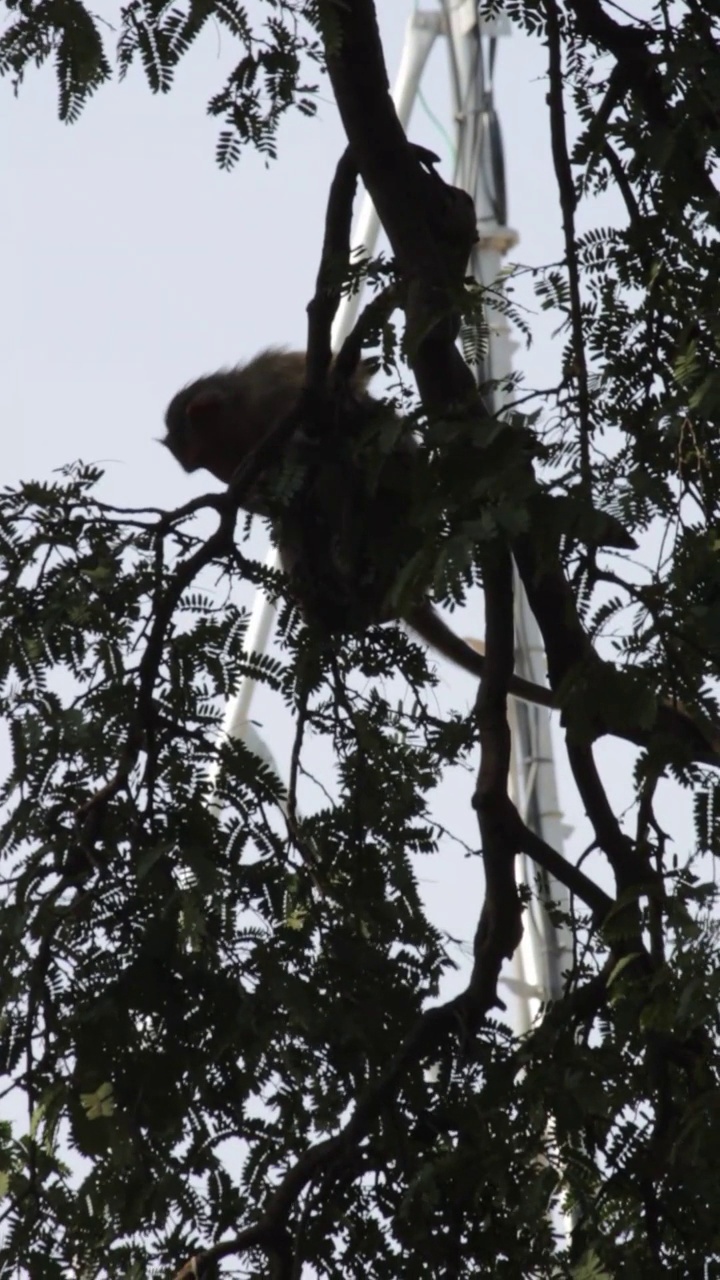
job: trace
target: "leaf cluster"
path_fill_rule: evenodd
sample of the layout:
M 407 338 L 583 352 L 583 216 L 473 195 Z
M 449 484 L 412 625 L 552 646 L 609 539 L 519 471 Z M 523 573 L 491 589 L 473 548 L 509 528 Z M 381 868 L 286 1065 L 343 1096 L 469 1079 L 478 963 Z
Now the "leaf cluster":
M 280 593 L 282 583 L 241 554 L 229 500 L 202 500 L 178 512 L 121 512 L 101 504 L 96 470 L 84 467 L 0 494 L 0 705 L 13 761 L 1 791 L 0 1060 L 12 1122 L 0 1127 L 0 1178 L 6 1226 L 0 1262 L 41 1280 L 74 1275 L 135 1278 L 214 1246 L 214 1259 L 242 1254 L 255 1274 L 290 1275 L 306 1261 L 325 1276 L 691 1276 L 718 1257 L 718 938 L 707 858 L 720 850 L 718 784 L 661 725 L 659 708 L 717 719 L 720 495 L 716 459 L 720 295 L 717 270 L 720 67 L 712 5 L 690 0 L 625 23 L 598 0 L 507 0 L 510 17 L 547 43 L 553 155 L 564 229 L 563 259 L 535 272 L 539 306 L 553 316 L 562 347 L 557 386 L 531 391 L 513 382 L 514 411 L 504 424 L 453 402 L 419 425 L 425 466 L 406 502 L 414 549 L 396 583 L 399 599 L 420 583 L 452 603 L 504 565 L 531 543 L 539 571 L 527 577 L 554 674 L 569 650 L 599 645 L 614 663 L 582 662 L 564 709 L 569 761 L 594 832 L 587 875 L 537 838 L 530 854 L 591 910 L 553 911 L 573 936 L 564 995 L 520 1041 L 490 1015 L 468 1036 L 467 1002 L 437 1003 L 451 957 L 419 898 L 418 860 L 448 847 L 430 804 L 442 772 L 484 746 L 475 804 L 485 822 L 487 879 L 507 888 L 479 912 L 473 981 L 500 905 L 519 906 L 511 865 L 523 825 L 487 782 L 502 735 L 482 699 L 477 714 L 438 716 L 424 654 L 397 628 L 328 643 L 300 626 L 290 603 L 282 608 L 283 660 L 245 653 L 246 618 L 232 594 L 237 577 Z M 303 66 L 317 57 L 316 30 L 339 77 L 348 23 L 364 11 L 371 50 L 373 6 L 271 2 L 261 34 L 231 0 L 174 6 L 133 1 L 122 10 L 117 63 L 124 74 L 138 57 L 154 92 L 168 92 L 180 62 L 210 20 L 223 25 L 242 52 L 209 109 L 224 121 L 218 159 L 229 166 L 247 141 L 272 156 L 279 121 L 290 106 L 312 110 Z M 99 21 L 74 0 L 10 0 L 10 22 L 0 39 L 0 69 L 19 81 L 30 64 L 56 59 L 62 118 L 70 121 L 111 71 Z M 223 704 L 245 674 L 283 700 L 295 723 L 288 788 L 243 742 L 217 740 Z M 637 761 L 635 830 L 628 836 L 600 782 L 590 748 L 598 723 L 645 745 Z M 697 848 L 673 849 L 655 814 L 656 787 L 669 771 L 693 792 Z M 579 230 L 578 207 L 611 187 L 623 200 L 621 222 Z M 472 290 L 456 306 L 470 359 L 482 362 L 488 335 Z M 368 475 L 392 443 L 393 416 L 367 442 Z M 559 539 L 565 595 L 552 595 L 548 551 Z M 205 507 L 218 513 L 217 532 L 199 539 L 190 522 Z M 397 700 L 384 681 L 398 669 L 412 692 Z M 385 325 L 375 321 L 386 367 L 393 353 Z M 576 138 L 566 135 L 569 98 L 580 122 Z M 492 835 L 513 835 L 493 863 Z

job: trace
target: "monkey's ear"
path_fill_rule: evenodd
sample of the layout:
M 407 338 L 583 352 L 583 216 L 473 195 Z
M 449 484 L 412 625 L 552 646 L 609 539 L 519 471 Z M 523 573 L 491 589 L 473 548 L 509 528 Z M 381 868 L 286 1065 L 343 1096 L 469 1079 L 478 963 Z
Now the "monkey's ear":
M 224 405 L 224 397 L 217 391 L 206 389 L 195 395 L 188 403 L 185 410 L 187 421 L 193 432 L 211 435 L 217 431 L 222 418 Z

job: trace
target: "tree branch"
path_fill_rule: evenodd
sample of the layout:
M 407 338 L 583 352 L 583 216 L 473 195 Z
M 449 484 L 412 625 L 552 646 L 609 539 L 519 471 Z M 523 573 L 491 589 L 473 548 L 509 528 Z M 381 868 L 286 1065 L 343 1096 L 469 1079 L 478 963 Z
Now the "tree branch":
M 496 990 L 502 961 L 513 954 L 522 936 L 521 906 L 515 878 L 515 855 L 518 851 L 513 809 L 507 791 L 510 762 L 511 738 L 507 718 L 507 694 L 514 663 L 514 633 L 512 563 L 509 553 L 498 543 L 484 555 L 483 571 L 486 605 L 485 663 L 477 697 L 475 712 L 480 731 L 481 761 L 473 804 L 478 816 L 486 881 L 486 895 L 474 941 L 474 962 L 466 1000 L 467 1035 L 471 1036 L 478 1027 L 478 1011 L 486 1009 L 491 987 Z
M 578 868 L 569 863 L 566 859 L 529 828 L 517 813 L 517 820 L 520 825 L 518 840 L 519 851 L 526 855 L 566 887 L 592 911 L 595 925 L 598 928 L 614 906 L 614 900 L 601 889 Z
M 568 741 L 566 745 L 572 772 L 598 845 L 606 856 L 614 873 L 619 893 L 642 886 L 646 888 L 657 880 L 647 861 L 638 851 L 632 840 L 624 834 L 607 798 L 590 746 L 578 744 Z
M 575 231 L 575 211 L 577 202 L 568 150 L 563 93 L 563 77 L 559 15 L 555 0 L 545 0 L 549 58 L 549 99 L 552 152 L 561 206 L 570 295 L 571 323 L 573 340 L 574 374 L 577 381 L 580 434 L 580 457 L 581 475 L 586 497 L 590 499 L 592 491 L 590 453 L 591 422 L 589 389 L 580 290 L 580 274 Z
M 331 328 L 341 297 L 343 281 L 349 265 L 352 212 L 357 183 L 358 171 L 351 150 L 347 148 L 338 163 L 329 194 L 321 259 L 314 296 L 308 305 L 308 331 L 306 373 L 306 386 L 312 390 L 319 390 L 323 385 L 331 363 Z
M 540 628 L 547 657 L 549 683 L 554 692 L 564 686 L 562 704 L 569 705 L 573 697 L 581 697 L 601 662 L 583 628 L 571 589 L 555 558 L 530 535 L 525 534 L 513 541 L 513 552 L 530 605 Z M 664 699 L 658 702 L 654 726 L 615 726 L 598 705 L 594 709 L 594 737 L 610 733 L 642 747 L 650 748 L 663 736 L 683 763 L 700 762 L 720 768 L 720 727 L 704 720 L 695 712 L 691 713 L 680 703 Z
M 650 49 L 647 32 L 638 26 L 617 23 L 603 8 L 599 0 L 567 0 L 568 8 L 573 15 L 578 33 L 583 40 L 592 42 L 598 47 L 614 56 L 617 63 L 617 83 L 620 94 L 629 89 L 644 112 L 649 126 L 656 131 L 669 135 L 675 131 L 678 123 L 668 103 L 656 57 Z M 688 178 L 694 187 L 696 193 L 708 206 L 716 223 L 718 216 L 718 192 L 702 162 L 686 147 L 679 152 Z

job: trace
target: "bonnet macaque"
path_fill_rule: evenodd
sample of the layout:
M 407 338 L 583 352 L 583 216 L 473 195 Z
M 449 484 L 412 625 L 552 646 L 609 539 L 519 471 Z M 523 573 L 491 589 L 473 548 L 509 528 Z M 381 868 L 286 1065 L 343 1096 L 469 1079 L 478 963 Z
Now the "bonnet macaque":
M 410 530 L 403 497 L 412 481 L 417 446 L 390 407 L 366 393 L 369 371 L 362 365 L 340 399 L 329 398 L 318 411 L 333 414 L 319 433 L 304 419 L 289 439 L 284 436 L 258 478 L 244 487 L 238 497 L 244 510 L 270 517 L 291 589 L 307 621 L 331 632 L 360 630 L 399 616 L 391 603 L 393 583 L 418 546 L 419 530 Z M 297 406 L 305 380 L 305 353 L 269 349 L 247 364 L 202 377 L 176 393 L 166 412 L 166 445 L 186 472 L 203 468 L 227 485 L 248 456 Z M 485 659 L 447 627 L 426 596 L 403 611 L 403 621 L 444 656 L 479 679 Z M 514 675 L 508 688 L 515 695 L 539 705 L 554 706 L 551 691 Z M 392 445 L 383 453 L 377 446 L 365 457 L 369 437 L 390 425 Z

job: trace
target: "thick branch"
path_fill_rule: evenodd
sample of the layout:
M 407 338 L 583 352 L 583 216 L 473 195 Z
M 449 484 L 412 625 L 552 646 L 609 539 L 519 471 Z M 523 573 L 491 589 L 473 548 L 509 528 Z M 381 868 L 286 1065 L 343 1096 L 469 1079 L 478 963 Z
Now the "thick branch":
M 349 264 L 352 212 L 357 183 L 358 169 L 349 147 L 338 163 L 329 194 L 321 259 L 314 297 L 308 305 L 308 332 L 306 374 L 307 386 L 315 391 L 321 388 L 330 366 L 331 358 L 331 326 L 340 301 L 343 281 Z
M 507 695 L 514 662 L 514 633 L 512 567 L 510 554 L 498 545 L 487 552 L 483 565 L 486 603 L 485 663 L 476 704 L 476 714 L 480 730 L 481 762 L 473 804 L 478 814 L 486 881 L 486 895 L 474 942 L 474 964 L 468 992 L 468 1033 L 472 1035 L 477 1025 L 476 1010 L 486 1009 L 491 985 L 495 988 L 503 960 L 513 954 L 522 934 L 520 901 L 515 878 L 515 855 L 518 850 L 512 807 L 507 791 L 510 762 L 511 740 L 507 717 Z
M 549 683 L 554 691 L 574 680 L 587 686 L 592 679 L 593 667 L 599 666 L 600 661 L 582 625 L 571 589 L 554 556 L 550 556 L 545 548 L 538 550 L 537 542 L 529 535 L 524 535 L 513 542 L 513 552 L 530 605 L 540 628 L 547 657 Z M 655 724 L 650 728 L 638 726 L 633 728 L 616 727 L 604 717 L 600 707 L 595 707 L 595 736 L 612 733 L 642 747 L 651 747 L 661 734 L 672 742 L 686 762 L 695 761 L 720 767 L 720 729 L 715 725 L 703 723 L 680 704 L 663 700 L 658 703 Z
M 455 407 L 476 415 L 479 442 L 487 413 L 470 373 L 454 344 L 458 326 L 457 302 L 475 232 L 474 210 L 468 196 L 446 185 L 436 174 L 424 172 L 419 159 L 407 142 L 391 100 L 372 0 L 349 0 L 337 9 L 339 40 L 327 56 L 328 69 L 352 152 L 388 235 L 407 290 L 406 299 L 408 355 L 426 412 L 445 416 Z M 534 533 L 516 541 L 513 547 L 528 596 L 545 641 L 551 686 L 554 690 L 586 662 L 599 662 L 586 635 L 556 552 L 546 542 L 539 546 Z M 597 717 L 597 733 L 614 732 L 641 746 L 650 745 L 657 733 L 673 735 L 687 759 L 720 765 L 720 731 L 702 726 L 681 707 L 661 703 L 654 728 L 626 732 Z M 541 525 L 543 513 L 530 511 Z M 599 6 L 592 0 L 589 6 L 593 13 Z
M 349 0 L 336 10 L 340 38 L 327 55 L 328 70 L 344 126 L 353 154 L 389 239 L 407 290 L 407 354 L 428 412 L 446 411 L 449 404 L 466 402 L 476 395 L 474 380 L 453 342 L 458 330 L 458 300 L 470 252 L 477 235 L 473 201 L 463 192 L 448 186 L 437 175 L 423 168 L 418 154 L 408 143 L 391 100 L 373 0 Z

